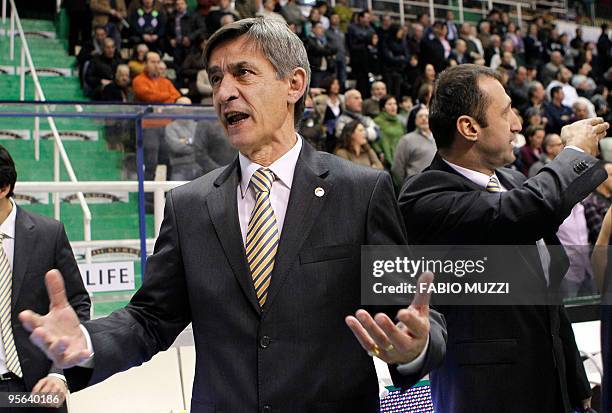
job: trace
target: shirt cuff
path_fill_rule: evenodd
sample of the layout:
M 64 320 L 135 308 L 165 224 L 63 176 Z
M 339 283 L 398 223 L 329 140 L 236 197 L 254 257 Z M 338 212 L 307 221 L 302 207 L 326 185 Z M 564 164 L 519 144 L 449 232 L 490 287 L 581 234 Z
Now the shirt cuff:
M 584 153 L 584 152 L 585 151 L 580 148 L 576 146 L 570 145 L 567 146 L 566 145 L 564 149 L 571 149 Z
M 92 342 L 89 334 L 86 328 L 81 324 L 79 326 L 85 337 L 87 345 L 87 350 L 92 354 L 89 358 L 82 362 L 78 364 L 79 367 L 92 368 L 94 368 L 94 352 Z
M 405 375 L 409 375 L 414 374 L 421 370 L 425 362 L 426 355 L 429 347 L 430 340 L 428 335 L 426 343 L 421 353 L 413 360 L 407 363 L 397 365 L 397 370 L 400 374 Z
M 61 374 L 57 373 L 50 373 L 46 376 L 49 377 L 53 377 L 61 379 L 65 384 L 67 382 L 65 376 Z

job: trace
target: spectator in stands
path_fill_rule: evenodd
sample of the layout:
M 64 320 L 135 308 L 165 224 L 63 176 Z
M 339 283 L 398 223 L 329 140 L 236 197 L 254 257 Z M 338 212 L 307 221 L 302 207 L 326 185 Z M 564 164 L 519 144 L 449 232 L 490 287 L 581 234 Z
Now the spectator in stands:
M 195 131 L 196 160 L 202 169 L 204 174 L 218 168 L 229 164 L 234 161 L 237 155 L 237 150 L 230 145 L 224 131 L 223 127 L 219 121 L 215 120 L 199 120 Z
M 413 107 L 413 101 L 411 96 L 403 95 L 399 103 L 398 118 L 407 133 L 407 123 L 409 114 Z
M 411 112 L 411 116 L 408 121 L 409 126 L 407 127 L 408 133 L 400 139 L 395 152 L 393 166 L 391 170 L 397 186 L 401 187 L 405 179 L 420 172 L 431 164 L 437 150 L 436 144 L 432 134 L 429 128 L 428 116 L 429 112 L 426 106 L 421 105 Z
M 541 109 L 533 107 L 529 107 L 525 112 L 525 121 L 523 124 L 523 131 L 526 131 L 527 128 L 532 125 L 540 126 L 544 127 L 547 121 L 547 117 L 542 116 Z
M 529 167 L 528 173 L 528 177 L 532 177 L 536 175 L 541 169 L 549 163 L 563 150 L 564 146 L 562 140 L 558 134 L 548 134 L 544 136 L 542 144 L 542 152 L 538 161 L 533 164 Z
M 314 7 L 319 11 L 320 20 L 325 30 L 328 30 L 330 26 L 330 21 L 328 16 L 329 10 L 329 6 L 326 0 L 317 0 Z
M 169 161 L 171 166 L 171 171 L 170 180 L 177 181 L 190 181 L 202 175 L 202 169 L 196 161 L 195 133 L 197 124 L 195 120 L 187 119 L 177 119 L 165 126 L 165 137 L 168 148 Z M 179 97 L 175 103 L 189 106 L 192 102 L 186 97 Z
M 155 52 L 147 52 L 145 70 L 133 79 L 133 89 L 136 102 L 155 104 L 166 104 L 175 103 L 177 99 L 181 96 L 174 86 L 171 81 L 161 76 L 161 69 L 160 71 L 161 60 L 159 54 Z M 144 150 L 145 180 L 153 180 L 155 175 L 155 171 L 160 159 L 164 160 L 167 156 L 164 137 L 165 127 L 169 122 L 162 119 L 143 120 L 143 144 Z M 152 197 L 147 197 L 147 210 L 152 211 Z
M 197 91 L 201 95 L 201 99 L 200 104 L 203 105 L 211 106 L 213 102 L 212 101 L 212 96 L 213 92 L 207 72 L 204 68 L 198 72 L 196 82 Z
M 102 89 L 113 81 L 117 66 L 122 62 L 120 57 L 116 49 L 114 41 L 112 38 L 108 37 L 104 41 L 104 47 L 102 55 L 98 55 L 93 58 L 85 76 L 86 76 L 86 82 L 89 88 L 88 96 L 95 100 L 99 100 L 101 95 Z
M 563 66 L 563 57 L 560 51 L 555 51 L 550 54 L 550 61 L 544 65 L 541 71 L 541 77 L 543 85 L 546 86 L 553 80 L 555 79 L 559 71 Z
M 368 78 L 371 67 L 370 60 L 370 47 L 375 45 L 374 35 L 376 34 L 370 24 L 371 16 L 369 12 L 365 10 L 357 13 L 357 23 L 350 23 L 347 34 L 347 44 L 351 61 L 350 62 L 353 76 L 356 81 L 356 89 L 368 97 L 369 93 L 369 80 Z
M 313 101 L 314 105 L 313 107 L 320 119 L 326 134 L 326 151 L 333 152 L 337 142 L 335 132 L 337 118 L 344 112 L 344 96 L 340 92 L 340 87 L 339 80 L 333 76 L 329 76 L 321 85 L 325 92 L 314 97 Z
M 134 12 L 143 7 L 143 1 L 141 0 L 130 0 L 126 3 L 128 7 L 127 11 L 128 19 Z M 159 12 L 164 12 L 163 1 L 161 0 L 154 0 L 153 3 L 153 8 Z
M 542 144 L 545 134 L 544 127 L 534 125 L 528 127 L 526 131 L 525 136 L 527 143 L 520 148 L 520 157 L 522 168 L 521 172 L 526 176 L 528 176 L 530 167 L 538 161 L 542 154 Z
M 94 38 L 91 40 L 84 43 L 77 57 L 77 63 L 79 70 L 80 81 L 83 81 L 85 69 L 85 63 L 89 62 L 94 56 L 103 54 L 104 45 L 104 41 L 108 36 L 107 29 L 103 26 L 94 26 Z
M 527 69 L 523 66 L 519 66 L 510 80 L 508 84 L 508 93 L 512 100 L 514 107 L 520 108 L 524 106 L 528 103 L 529 99 L 529 85 L 527 81 Z
M 490 44 L 491 31 L 491 27 L 490 22 L 486 20 L 482 20 L 478 26 L 478 34 L 477 36 L 481 44 L 484 52 L 489 46 Z M 484 58 L 484 53 L 483 56 Z
M 571 78 L 571 84 L 575 87 L 578 94 L 582 96 L 588 97 L 592 96 L 594 92 L 597 87 L 595 80 L 590 76 L 592 70 L 592 66 L 588 63 L 584 62 L 579 67 L 576 74 Z
M 149 50 L 146 44 L 141 43 L 134 46 L 132 56 L 128 63 L 130 70 L 130 74 L 132 78 L 138 75 L 143 72 L 146 62 L 146 56 Z
M 544 113 L 544 106 L 545 102 L 546 92 L 542 84 L 537 81 L 533 81 L 530 85 L 528 89 L 528 97 L 529 101 L 527 105 L 523 107 L 521 112 L 525 115 L 528 108 L 534 108 L 538 110 L 542 116 Z
M 248 18 L 255 17 L 258 11 L 259 6 L 261 3 L 256 0 L 235 0 L 235 7 L 238 13 L 240 18 L 245 19 L 243 18 Z
M 564 92 L 562 86 L 554 86 L 550 91 L 551 97 L 551 101 L 544 104 L 546 116 L 548 120 L 546 124 L 546 133 L 555 133 L 560 134 L 562 127 L 570 123 L 572 116 L 572 111 L 570 107 L 566 106 L 562 103 L 564 99 Z
M 598 235 L 601 230 L 603 220 L 606 213 L 612 204 L 612 163 L 606 162 L 605 167 L 609 177 L 601 184 L 597 187 L 595 191 L 588 195 L 582 202 L 588 230 L 588 236 L 589 244 L 593 246 L 597 240 Z
M 490 67 L 494 70 L 501 66 L 505 68 L 510 70 L 514 70 L 517 68 L 517 64 L 516 60 L 514 56 L 514 45 L 512 41 L 508 39 L 503 42 L 501 48 L 500 53 L 496 54 L 491 57 Z
M 224 16 L 229 15 L 233 16 L 234 20 L 238 20 L 239 18 L 238 14 L 232 6 L 230 0 L 219 0 L 218 5 L 211 7 L 209 12 L 205 19 L 206 23 L 206 29 L 208 33 L 212 34 L 221 27 L 221 20 Z M 295 3 L 295 0 L 291 0 L 291 2 Z
M 116 70 L 113 81 L 105 86 L 104 86 L 100 95 L 100 100 L 125 103 L 131 101 L 130 96 L 129 88 L 131 80 L 130 75 L 130 69 L 128 65 L 124 64 L 118 64 Z
M 566 51 L 564 48 L 559 32 L 557 28 L 553 26 L 552 30 L 550 30 L 546 48 L 547 48 L 547 54 L 550 55 L 555 51 L 559 51 L 562 57 L 564 56 Z
M 585 98 L 578 98 L 572 106 L 573 115 L 572 118 L 572 122 L 574 121 L 586 119 L 592 117 L 596 117 L 595 116 L 594 112 L 591 117 L 589 113 L 589 106 L 590 102 Z
M 347 5 L 347 0 L 336 0 L 336 3 L 333 9 L 333 13 L 337 14 L 340 18 L 340 29 L 346 33 L 348 29 L 353 13 L 352 9 Z
M 165 13 L 154 8 L 153 0 L 142 0 L 142 6 L 135 10 L 129 17 L 129 21 L 131 33 L 130 40 L 134 43 L 144 43 L 148 46 L 149 50 L 159 52 L 162 50 L 162 39 L 164 38 L 166 26 L 166 18 Z
M 186 0 L 176 0 L 174 13 L 168 17 L 167 37 L 169 44 L 168 52 L 174 59 L 173 63 L 176 68 L 180 68 L 188 52 L 191 45 L 191 36 L 195 22 L 195 17 L 187 9 Z
M 413 94 L 413 99 L 419 102 L 427 105 L 428 104 L 421 100 L 420 94 L 421 96 L 422 88 L 427 85 L 433 90 L 433 86 L 436 76 L 436 70 L 432 64 L 426 64 L 423 69 L 423 71 L 419 76 L 414 83 Z
M 394 160 L 395 150 L 400 139 L 405 133 L 405 127 L 397 116 L 398 112 L 398 106 L 395 97 L 388 95 L 380 98 L 379 102 L 380 114 L 373 119 L 380 129 L 380 138 L 371 145 L 387 169 L 391 169 Z
M 490 36 L 489 45 L 485 49 L 484 60 L 485 58 L 485 65 L 490 67 L 493 56 L 496 55 L 501 54 L 501 39 L 499 35 L 494 34 Z
M 479 38 L 475 34 L 475 27 L 468 22 L 464 22 L 461 26 L 460 31 L 460 38 L 464 40 L 467 46 L 467 50 L 471 60 L 474 61 L 484 56 L 484 49 Z
M 376 141 L 379 137 L 379 129 L 372 118 L 362 114 L 363 103 L 361 94 L 358 90 L 350 89 L 345 94 L 345 110 L 338 118 L 336 122 L 336 138 L 339 138 L 345 125 L 354 120 L 359 120 L 364 126 L 366 130 L 366 136 L 369 142 Z
M 413 23 L 410 27 L 410 32 L 406 39 L 406 44 L 408 51 L 411 56 L 416 56 L 420 55 L 420 45 L 423 38 L 424 30 L 422 25 L 418 23 Z
M 451 51 L 450 43 L 445 39 L 447 29 L 445 23 L 437 20 L 433 25 L 432 32 L 433 35 L 429 38 L 425 37 L 421 42 L 421 48 L 420 61 L 422 68 L 427 64 L 432 64 L 437 74 L 447 67 L 447 60 Z
M 63 5 L 68 16 L 69 25 L 68 42 L 68 55 L 75 55 L 75 46 L 78 45 L 84 46 L 91 41 L 91 11 L 86 0 L 64 0 Z
M 387 39 L 391 34 L 391 29 L 393 25 L 393 21 L 391 17 L 388 13 L 384 13 L 380 19 L 378 27 L 375 29 L 377 34 L 379 38 L 379 43 L 382 44 L 387 41 Z
M 525 47 L 525 64 L 535 67 L 539 67 L 544 62 L 545 50 L 544 44 L 540 40 L 538 36 L 538 32 L 539 28 L 537 24 L 533 23 L 529 23 L 528 32 L 527 36 L 523 39 Z
M 262 0 L 262 4 L 263 6 L 261 10 L 256 14 L 259 16 L 275 19 L 280 21 L 285 22 L 285 21 L 281 14 L 274 12 L 276 5 L 276 0 Z
M 455 42 L 459 37 L 459 30 L 455 20 L 454 12 L 451 10 L 447 10 L 445 24 L 447 28 L 447 32 L 446 39 L 450 42 L 451 46 L 454 46 Z
M 409 62 L 409 53 L 405 43 L 406 29 L 404 26 L 394 25 L 390 27 L 390 34 L 385 41 L 381 41 L 380 46 L 381 64 L 383 79 L 387 87 L 389 94 L 397 99 L 401 96 L 403 78 L 406 67 Z
M 597 53 L 600 73 L 604 73 L 609 70 L 612 65 L 612 41 L 608 32 L 608 25 L 605 23 L 601 25 L 601 33 L 598 39 L 597 44 Z
M 339 146 L 335 149 L 334 154 L 340 157 L 361 165 L 371 167 L 377 169 L 383 169 L 383 166 L 376 154 L 368 143 L 366 128 L 359 120 L 352 120 L 344 127 L 339 138 Z
M 126 5 L 124 0 L 90 0 L 90 6 L 93 16 L 93 26 L 104 26 L 107 30 L 108 35 L 113 38 L 117 46 L 121 46 L 121 30 L 127 16 L 127 12 Z
M 577 26 L 575 30 L 575 34 L 574 38 L 570 41 L 570 46 L 574 49 L 578 50 L 582 50 L 585 43 L 583 39 L 582 38 L 583 32 L 581 27 Z
M 554 86 L 561 86 L 563 90 L 564 94 L 564 98 L 562 103 L 566 106 L 571 107 L 578 97 L 578 94 L 575 88 L 569 83 L 572 76 L 572 72 L 566 67 L 562 66 L 555 76 L 555 79 L 551 81 L 547 87 L 547 94 L 549 95 L 549 99 L 552 99 L 550 92 Z
M 334 45 L 329 43 L 328 39 L 325 35 L 325 30 L 322 23 L 320 22 L 314 22 L 310 32 L 304 41 L 306 50 L 308 55 L 308 60 L 311 67 L 311 87 L 316 88 L 320 87 L 323 80 L 333 74 L 334 64 L 334 56 L 337 50 Z
M 345 33 L 341 30 L 340 23 L 341 25 L 340 14 L 333 12 L 330 16 L 330 27 L 326 32 L 329 44 L 336 48 L 336 53 L 334 57 L 334 65 L 335 75 L 339 81 L 341 93 L 345 91 L 346 85 L 347 73 L 346 69 L 347 55 Z
M 280 13 L 285 20 L 289 24 L 294 24 L 296 27 L 297 33 L 303 33 L 303 26 L 306 20 L 306 19 L 303 15 L 300 7 L 295 0 L 288 0 L 286 4 L 281 7 Z
M 460 64 L 471 63 L 472 61 L 467 49 L 467 45 L 464 39 L 460 38 L 455 41 L 455 46 L 450 55 L 448 60 L 450 65 L 455 65 Z
M 372 84 L 370 91 L 371 93 L 371 97 L 363 101 L 363 105 L 362 112 L 363 114 L 372 118 L 376 117 L 380 112 L 380 107 L 379 103 L 382 98 L 387 95 L 387 88 L 385 82 L 377 81 Z
M 172 16 L 175 12 L 176 8 L 176 0 L 162 0 L 162 3 L 163 11 L 167 17 L 168 17 Z
M 193 102 L 198 102 L 202 100 L 203 96 L 198 90 L 197 83 L 198 73 L 203 70 L 205 70 L 203 55 L 203 51 L 207 41 L 205 34 L 199 34 L 194 40 L 190 52 L 183 63 L 177 79 L 177 84 L 181 87 L 185 87 L 189 89 L 188 96 Z
M 525 51 L 524 43 L 520 33 L 520 29 L 518 29 L 515 22 L 509 21 L 507 28 L 507 32 L 505 35 L 505 40 L 509 40 L 512 42 L 514 51 L 517 55 L 523 55 Z

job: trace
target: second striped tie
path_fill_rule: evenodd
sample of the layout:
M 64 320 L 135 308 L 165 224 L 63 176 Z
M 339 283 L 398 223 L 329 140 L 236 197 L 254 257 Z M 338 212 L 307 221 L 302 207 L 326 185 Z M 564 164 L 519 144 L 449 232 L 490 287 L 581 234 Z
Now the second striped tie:
M 486 189 L 487 192 L 496 193 L 502 192 L 502 190 L 500 184 L 498 180 L 495 176 L 492 176 L 487 184 Z
M 279 231 L 275 215 L 271 204 L 270 193 L 275 177 L 272 171 L 266 168 L 260 168 L 253 175 L 250 181 L 251 186 L 255 192 L 255 206 L 251 214 L 248 226 L 246 240 L 246 254 L 260 308 L 265 304 L 279 242 Z

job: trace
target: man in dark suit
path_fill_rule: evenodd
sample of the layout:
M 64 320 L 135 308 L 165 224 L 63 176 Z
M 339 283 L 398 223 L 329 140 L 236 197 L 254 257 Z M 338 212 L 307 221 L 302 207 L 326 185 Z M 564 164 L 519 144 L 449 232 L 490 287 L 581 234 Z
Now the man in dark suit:
M 14 163 L 9 153 L 4 147 L 0 146 L 0 261 L 0 335 L 0 392 L 58 392 L 57 405 L 60 409 L 38 408 L 22 408 L 8 411 L 37 413 L 54 411 L 66 412 L 64 401 L 67 391 L 66 382 L 61 369 L 54 367 L 44 354 L 29 339 L 29 334 L 19 323 L 18 314 L 25 309 L 31 309 L 45 315 L 49 308 L 49 300 L 46 292 L 43 275 L 52 268 L 59 268 L 65 276 L 67 298 L 82 321 L 89 320 L 90 301 L 62 224 L 54 220 L 27 212 L 16 206 L 12 198 L 17 175 Z
M 608 124 L 597 118 L 578 122 L 562 130 L 567 147 L 534 177 L 528 180 L 519 173 L 502 167 L 514 161 L 513 140 L 522 127 L 495 72 L 487 68 L 473 65 L 461 65 L 445 70 L 437 81 L 430 110 L 430 124 L 439 150 L 429 169 L 407 181 L 400 196 L 400 208 L 405 219 L 410 244 L 542 246 L 560 244 L 554 233 L 574 206 L 606 179 L 605 171 L 596 158 L 598 140 L 604 137 Z M 585 408 L 589 405 L 591 393 L 565 310 L 561 305 L 523 305 L 519 306 L 449 306 L 437 308 L 447 317 L 449 339 L 445 361 L 431 376 L 434 406 L 437 413 L 486 412 L 547 412 L 556 413 Z M 538 253 L 522 260 L 508 259 L 507 265 L 513 265 L 511 282 L 537 284 L 556 292 L 567 267 L 567 260 L 556 261 L 545 272 Z
M 302 42 L 285 24 L 267 18 L 244 19 L 220 29 L 209 40 L 205 54 L 215 108 L 231 144 L 241 152 L 234 162 L 168 193 L 165 216 L 153 255 L 148 260 L 143 285 L 127 307 L 107 317 L 83 324 L 85 335 L 61 294 L 61 278 L 53 271 L 48 277 L 50 294 L 54 299 L 50 316 L 41 317 L 26 311 L 21 320 L 33 333 L 33 339 L 58 365 L 91 367 L 66 370 L 69 382 L 81 387 L 99 382 L 113 374 L 142 363 L 171 345 L 176 337 L 191 321 L 197 350 L 192 408 L 193 412 L 375 412 L 379 407 L 377 379 L 372 361 L 364 349 L 390 363 L 391 374 L 399 385 L 408 386 L 441 361 L 445 340 L 442 318 L 418 303 L 397 313 L 398 325 L 383 313 L 372 317 L 360 307 L 360 246 L 366 244 L 404 244 L 405 238 L 389 175 L 345 162 L 329 154 L 318 153 L 294 132 L 302 113 L 309 75 L 307 55 Z M 359 339 L 359 344 L 345 324 L 345 315 L 357 312 L 346 320 Z

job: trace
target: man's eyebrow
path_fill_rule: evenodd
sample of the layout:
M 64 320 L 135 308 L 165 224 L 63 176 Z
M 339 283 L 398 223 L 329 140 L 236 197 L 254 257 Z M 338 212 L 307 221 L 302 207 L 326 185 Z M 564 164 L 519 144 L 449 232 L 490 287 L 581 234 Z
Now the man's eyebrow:
M 238 62 L 226 64 L 229 71 L 235 71 L 239 69 L 246 68 L 253 68 L 253 66 L 247 61 L 238 61 Z M 207 69 L 208 73 L 220 71 L 222 71 L 221 67 L 219 66 L 212 66 Z

